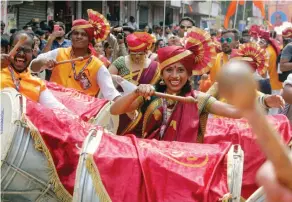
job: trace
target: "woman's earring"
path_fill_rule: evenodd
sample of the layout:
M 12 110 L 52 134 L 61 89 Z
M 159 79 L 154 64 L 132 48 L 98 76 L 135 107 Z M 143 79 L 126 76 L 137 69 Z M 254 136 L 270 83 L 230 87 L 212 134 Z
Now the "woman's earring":
M 165 83 L 163 79 L 160 79 L 162 80 L 158 83 L 161 85 L 165 85 Z

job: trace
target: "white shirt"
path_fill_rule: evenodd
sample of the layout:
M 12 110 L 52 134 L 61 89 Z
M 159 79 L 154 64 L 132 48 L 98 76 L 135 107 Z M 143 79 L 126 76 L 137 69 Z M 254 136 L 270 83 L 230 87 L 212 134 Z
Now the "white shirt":
M 284 80 L 283 87 L 285 87 L 285 85 L 292 85 L 292 74 L 290 73 L 285 81 Z
M 46 89 L 40 93 L 39 102 L 42 105 L 48 108 L 55 108 L 62 109 L 68 111 L 69 111 L 63 104 L 58 101 L 49 89 Z
M 118 96 L 120 96 L 120 94 L 116 89 L 114 86 L 111 76 L 107 68 L 103 65 L 99 68 L 99 69 L 96 76 L 96 81 L 105 99 L 112 100 L 113 100 Z M 54 50 L 44 53 L 40 54 L 37 58 L 32 61 L 39 59 L 56 60 L 58 54 L 58 50 L 60 49 L 54 49 Z M 45 67 L 42 67 L 41 71 L 45 69 Z

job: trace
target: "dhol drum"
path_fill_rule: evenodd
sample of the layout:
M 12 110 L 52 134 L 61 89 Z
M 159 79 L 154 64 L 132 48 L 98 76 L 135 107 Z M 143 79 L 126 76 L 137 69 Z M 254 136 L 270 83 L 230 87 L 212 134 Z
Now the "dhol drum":
M 110 108 L 113 103 L 112 101 L 104 105 L 97 115 L 88 122 L 91 123 L 91 124 L 101 126 L 105 129 L 114 134 L 117 134 L 118 129 L 119 125 L 119 115 L 112 115 L 110 112 Z
M 88 202 L 102 202 L 101 198 L 96 194 L 91 176 L 86 168 L 86 159 L 88 156 L 88 154 L 93 154 L 96 150 L 97 149 L 102 137 L 102 132 L 100 131 L 92 130 L 84 142 L 81 155 L 80 156 L 78 165 L 76 178 L 75 181 L 76 181 L 74 189 L 74 193 L 73 202 L 83 202 L 81 201 Z
M 23 113 L 25 113 L 26 107 L 26 101 L 25 97 L 21 95 L 13 88 L 6 88 L 1 91 L 1 198 L 10 201 L 24 201 L 53 202 L 58 201 L 56 196 L 51 188 L 53 186 L 47 182 L 49 182 L 49 170 L 47 166 L 47 160 L 45 156 L 34 148 L 34 143 L 29 130 L 20 120 Z
M 265 202 L 265 195 L 264 191 L 262 187 L 261 187 L 247 199 L 246 202 Z
M 134 168 L 135 170 L 140 169 L 144 170 L 146 168 L 135 167 L 138 165 L 128 165 L 134 162 L 139 162 L 140 158 L 132 160 L 133 156 L 130 152 L 128 147 L 134 140 L 128 137 L 118 137 L 110 135 L 104 134 L 100 131 L 92 131 L 91 133 L 84 142 L 76 174 L 76 178 L 74 190 L 73 201 L 78 202 L 114 201 L 115 199 L 110 197 L 110 192 L 103 183 L 105 179 L 101 177 L 103 171 L 107 173 L 106 176 L 113 174 L 115 179 L 113 182 L 109 182 L 111 188 L 119 190 L 118 192 L 123 196 L 125 201 L 145 201 L 145 198 L 139 198 L 130 196 L 131 200 L 122 194 L 129 195 L 122 192 L 128 189 L 124 188 L 129 186 L 134 189 L 140 187 L 141 190 L 131 190 L 130 192 L 139 192 L 143 192 L 141 188 L 152 184 L 142 185 L 145 183 L 138 183 L 137 187 L 130 182 L 121 181 L 119 182 L 119 177 L 123 175 L 126 171 L 128 169 Z M 211 201 L 207 195 L 211 192 L 216 195 L 219 191 L 216 187 L 216 183 L 220 183 L 220 186 L 225 186 L 226 183 L 230 194 L 224 195 L 222 192 L 222 201 L 226 201 L 240 202 L 241 198 L 241 187 L 244 155 L 239 145 L 232 145 L 224 158 L 220 160 L 221 163 L 215 165 L 226 166 L 223 172 L 219 175 L 214 169 L 214 176 L 212 177 L 215 181 L 219 179 L 224 181 L 216 182 L 212 181 L 211 184 L 206 185 L 203 189 L 204 194 L 204 201 Z M 111 165 L 113 170 L 109 169 L 101 163 L 93 172 L 88 162 L 88 159 L 93 159 L 94 154 L 98 156 L 96 152 L 98 151 L 104 150 L 103 145 L 110 145 L 110 140 L 113 140 L 112 147 L 107 149 L 108 150 L 114 151 L 114 154 L 108 154 L 108 164 Z M 175 171 L 169 171 L 165 170 L 166 176 L 160 175 L 162 181 L 166 182 L 167 181 L 176 180 L 172 178 L 170 173 L 177 172 L 176 176 L 185 175 L 180 173 L 180 169 L 185 169 L 183 165 Z M 138 153 L 144 153 L 152 152 L 151 150 L 143 151 L 148 146 L 144 147 L 149 143 L 149 140 L 139 140 L 139 145 L 144 145 L 143 148 L 135 147 L 132 148 L 139 149 Z M 155 173 L 160 172 L 151 167 L 152 163 L 149 162 L 156 158 L 144 157 L 148 159 L 147 163 L 152 171 L 148 169 L 147 173 Z M 121 165 L 127 165 L 127 167 L 123 167 L 124 172 L 117 171 L 121 169 L 117 163 L 127 159 L 129 159 L 128 163 Z M 122 150 L 127 151 L 127 154 L 118 151 L 121 147 L 113 145 L 118 142 L 124 145 Z M 191 179 L 199 185 L 195 190 L 200 190 L 200 184 L 202 181 L 201 177 L 198 177 L 198 181 Z M 203 200 L 197 199 L 194 191 L 190 201 L 203 201 Z M 168 188 L 164 187 L 163 189 L 164 195 L 168 195 Z M 160 162 L 162 167 L 166 166 L 170 162 L 167 160 L 169 162 Z M 149 176 L 154 177 L 150 174 L 146 176 L 141 177 L 149 180 Z M 147 200 L 161 201 L 161 199 L 156 198 L 149 199 Z M 176 199 L 175 194 L 171 195 L 173 202 Z M 204 176 L 208 173 L 201 173 L 197 176 Z M 192 192 L 193 188 L 189 187 L 189 192 Z M 178 179 L 184 179 L 188 177 L 184 176 Z M 174 156 L 178 157 L 181 153 L 180 154 L 176 153 Z M 132 173 L 133 177 L 137 175 L 137 173 Z M 123 143 L 122 138 L 128 143 Z M 111 193 L 116 193 L 113 189 Z M 210 156 L 208 160 L 212 161 Z M 177 143 L 181 145 L 185 143 Z M 124 175 L 120 178 L 124 179 Z M 205 145 L 201 146 L 205 148 Z M 209 145 L 208 147 L 214 147 Z M 141 161 L 140 164 L 144 164 Z M 113 168 L 115 165 L 117 168 Z M 127 175 L 125 179 L 128 179 Z M 188 152 L 187 148 L 185 151 Z M 197 172 L 193 170 L 192 172 Z M 205 170 L 204 172 L 209 172 Z
M 92 97 L 73 89 L 65 88 L 61 86 L 51 82 L 46 83 L 47 86 L 58 100 L 63 104 L 70 110 L 81 117 L 81 119 L 94 125 L 102 126 L 102 127 L 115 134 L 116 134 L 118 129 L 119 123 L 119 116 L 111 115 L 110 112 L 110 108 L 113 102 L 105 100 Z

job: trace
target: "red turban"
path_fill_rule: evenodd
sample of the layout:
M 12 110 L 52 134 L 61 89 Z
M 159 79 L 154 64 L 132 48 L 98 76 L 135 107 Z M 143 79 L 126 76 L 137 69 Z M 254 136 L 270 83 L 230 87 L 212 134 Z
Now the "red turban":
M 177 62 L 181 62 L 189 73 L 196 75 L 200 75 L 209 71 L 212 66 L 216 56 L 216 52 L 210 34 L 207 32 L 198 28 L 189 29 L 187 35 L 185 39 L 185 47 L 175 46 L 171 46 L 162 48 L 157 51 L 160 64 L 160 68 L 163 69 L 168 66 Z
M 290 27 L 286 28 L 286 29 L 282 31 L 282 37 L 285 38 L 292 38 L 292 27 Z
M 254 70 L 256 70 L 261 74 L 265 73 L 267 69 L 269 60 L 268 55 L 267 55 L 265 50 L 261 48 L 258 44 L 254 43 L 246 43 L 244 44 L 240 44 L 239 48 L 238 49 L 234 49 L 231 54 L 231 58 L 234 59 L 242 60 L 247 62 L 252 66 Z
M 161 70 L 162 70 L 168 66 L 169 66 L 175 63 L 180 62 L 181 62 L 190 74 L 192 72 L 192 68 L 193 58 L 192 59 L 193 54 L 190 50 L 186 50 L 186 49 L 180 46 L 168 46 L 166 47 L 160 48 L 157 52 Z
M 154 37 L 152 37 L 149 33 L 143 32 L 135 32 L 135 33 L 128 35 L 126 39 L 128 47 L 131 52 L 142 52 L 150 49 L 152 45 L 155 41 Z
M 210 70 L 214 63 L 217 55 L 215 47 L 211 37 L 209 33 L 208 32 L 203 30 L 196 27 L 192 27 L 194 28 L 189 29 L 185 40 L 185 48 L 192 51 L 194 60 L 192 68 L 192 73 L 195 75 L 201 75 L 208 72 Z
M 74 20 L 72 26 L 71 30 L 84 29 L 87 34 L 90 42 L 89 45 L 89 49 L 91 50 L 92 54 L 97 55 L 91 43 L 92 40 L 95 39 L 97 43 L 98 42 L 105 40 L 110 32 L 110 26 L 108 22 L 103 15 L 91 9 L 87 10 L 89 20 L 80 19 Z
M 249 30 L 248 32 L 251 37 L 258 38 L 259 33 L 260 35 L 261 29 L 258 25 L 252 25 Z
M 259 34 L 259 37 L 268 41 L 272 46 L 276 52 L 277 56 L 280 54 L 280 48 L 278 42 L 274 39 L 270 37 L 270 33 L 268 31 L 262 30 L 261 30 Z

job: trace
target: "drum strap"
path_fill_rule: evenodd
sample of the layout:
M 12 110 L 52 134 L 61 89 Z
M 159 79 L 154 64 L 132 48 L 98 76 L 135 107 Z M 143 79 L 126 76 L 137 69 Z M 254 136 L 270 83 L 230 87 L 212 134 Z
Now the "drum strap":
M 9 64 L 8 68 L 10 72 L 12 79 L 17 91 L 19 91 L 20 87 L 20 80 L 18 79 L 16 79 L 13 69 Z

